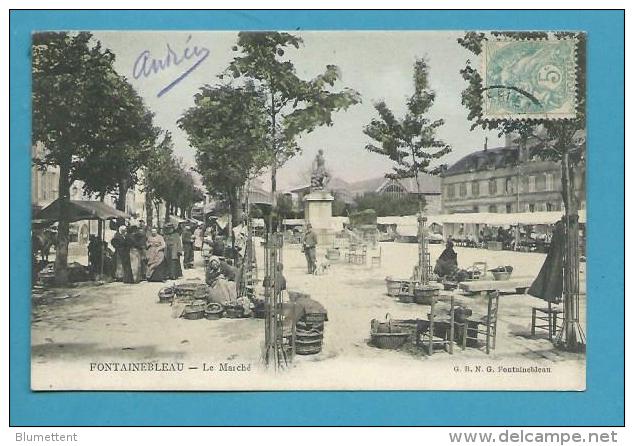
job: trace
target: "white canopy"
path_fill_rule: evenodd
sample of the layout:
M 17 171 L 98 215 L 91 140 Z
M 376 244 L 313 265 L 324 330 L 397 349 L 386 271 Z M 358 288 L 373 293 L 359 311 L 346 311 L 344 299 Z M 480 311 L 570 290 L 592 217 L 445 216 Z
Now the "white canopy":
M 512 213 L 461 213 L 440 215 L 436 217 L 446 223 L 473 224 L 484 224 L 496 226 L 527 225 L 554 224 L 563 217 L 563 211 L 553 211 L 549 212 L 534 212 Z M 582 224 L 586 222 L 586 214 L 585 210 L 579 210 L 579 220 Z

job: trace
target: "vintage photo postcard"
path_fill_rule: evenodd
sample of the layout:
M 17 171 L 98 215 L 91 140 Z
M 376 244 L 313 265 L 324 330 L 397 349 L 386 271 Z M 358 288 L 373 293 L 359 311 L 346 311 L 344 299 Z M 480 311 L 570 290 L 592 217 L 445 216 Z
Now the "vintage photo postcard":
M 32 115 L 31 228 L 32 250 L 31 389 L 38 391 L 75 390 L 484 390 L 583 391 L 586 384 L 586 272 L 586 35 L 582 30 L 518 32 L 501 29 L 476 31 L 69 31 L 37 31 L 32 34 Z

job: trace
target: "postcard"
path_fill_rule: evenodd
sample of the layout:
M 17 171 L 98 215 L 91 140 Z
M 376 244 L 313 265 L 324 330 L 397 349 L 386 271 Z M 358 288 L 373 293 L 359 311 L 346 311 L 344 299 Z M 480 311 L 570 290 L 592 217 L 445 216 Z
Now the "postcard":
M 32 34 L 32 117 L 31 226 L 32 250 L 31 388 L 36 391 L 87 390 L 470 390 L 581 391 L 586 389 L 586 318 L 586 33 L 560 30 L 520 32 L 501 29 L 476 31 L 37 31 Z

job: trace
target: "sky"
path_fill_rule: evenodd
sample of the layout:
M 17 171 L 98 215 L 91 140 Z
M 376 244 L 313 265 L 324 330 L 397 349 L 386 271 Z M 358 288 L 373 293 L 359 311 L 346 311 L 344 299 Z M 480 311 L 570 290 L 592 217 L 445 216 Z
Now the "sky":
M 298 76 L 304 79 L 312 79 L 325 70 L 326 65 L 333 64 L 340 68 L 341 78 L 335 85 L 336 89 L 347 87 L 359 91 L 363 102 L 333 115 L 334 125 L 321 127 L 299 138 L 302 153 L 289 161 L 278 172 L 278 190 L 303 184 L 312 161 L 320 148 L 324 150 L 327 168 L 336 176 L 349 182 L 378 177 L 390 172 L 393 165 L 386 157 L 366 151 L 365 145 L 372 141 L 363 133 L 363 129 L 377 114 L 372 104 L 383 99 L 399 118 L 405 113 L 405 101 L 413 92 L 413 66 L 416 59 L 424 56 L 430 67 L 430 85 L 436 92 L 436 100 L 430 112 L 431 119 L 444 118 L 445 124 L 436 135 L 452 146 L 453 151 L 440 162 L 451 164 L 471 152 L 482 149 L 486 136 L 490 148 L 503 144 L 496 132 L 470 131 L 471 124 L 467 119 L 467 111 L 461 103 L 460 95 L 466 84 L 458 72 L 470 57 L 475 64 L 474 56 L 455 42 L 464 33 L 445 31 L 371 31 L 328 31 L 290 32 L 303 38 L 304 43 L 298 50 L 290 49 L 284 54 L 295 66 Z M 193 166 L 195 150 L 188 144 L 186 134 L 178 128 L 176 123 L 185 110 L 193 105 L 193 95 L 205 84 L 219 84 L 218 75 L 222 73 L 236 54 L 232 49 L 237 39 L 237 32 L 149 32 L 111 31 L 92 34 L 116 55 L 115 68 L 131 82 L 155 115 L 155 124 L 173 134 L 177 155 Z M 159 70 L 143 70 L 143 61 L 165 60 L 169 54 L 173 63 Z M 171 84 L 171 88 L 161 94 Z

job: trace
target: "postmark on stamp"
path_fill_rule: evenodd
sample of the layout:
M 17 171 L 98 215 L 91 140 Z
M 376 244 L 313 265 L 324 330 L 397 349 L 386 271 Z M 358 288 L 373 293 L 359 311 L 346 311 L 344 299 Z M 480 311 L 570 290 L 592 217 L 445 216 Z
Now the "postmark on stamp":
M 483 114 L 486 119 L 572 119 L 576 117 L 576 66 L 575 51 L 576 41 L 572 39 L 548 40 L 507 40 L 488 40 L 483 47 L 483 86 L 484 90 L 483 105 Z

